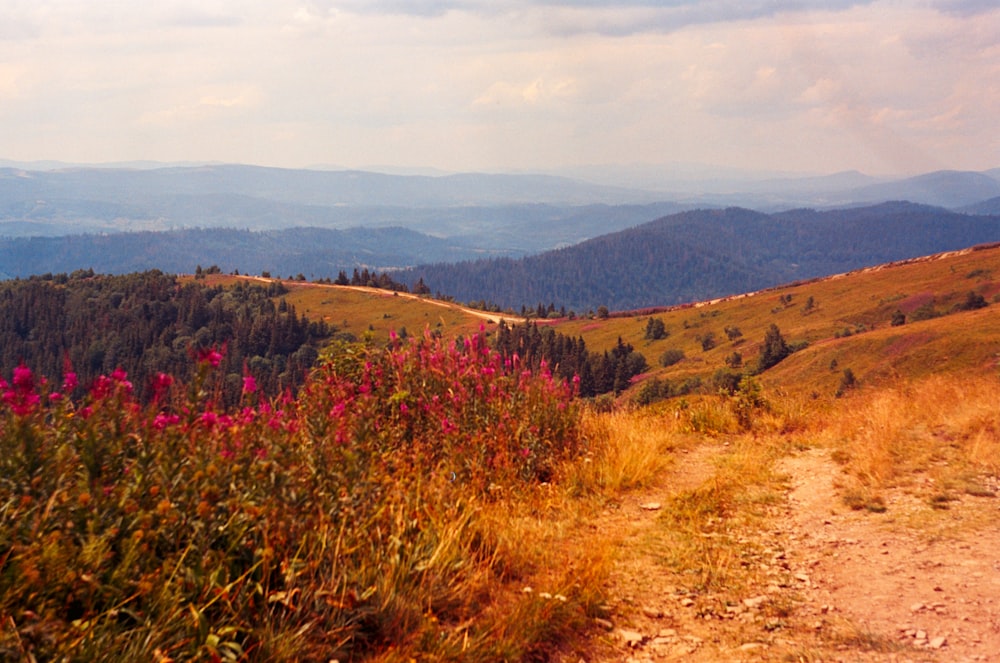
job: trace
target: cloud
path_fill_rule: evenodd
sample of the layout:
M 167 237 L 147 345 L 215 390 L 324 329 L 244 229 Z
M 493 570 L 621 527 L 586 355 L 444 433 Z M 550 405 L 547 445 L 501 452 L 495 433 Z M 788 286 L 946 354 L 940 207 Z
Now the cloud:
M 233 14 L 215 13 L 206 12 L 195 8 L 191 8 L 174 12 L 168 15 L 163 24 L 166 26 L 188 28 L 204 28 L 237 27 L 244 22 L 242 18 Z
M 643 33 L 669 33 L 689 26 L 752 20 L 819 10 L 833 12 L 870 4 L 877 0 L 827 0 L 819 8 L 797 0 L 310 0 L 310 6 L 326 13 L 345 12 L 370 15 L 375 14 L 405 15 L 426 18 L 439 17 L 450 12 L 461 12 L 485 17 L 511 15 L 533 22 L 544 33 L 563 37 L 581 34 L 595 34 L 620 37 Z M 966 3 L 985 2 L 990 0 L 940 0 Z
M 973 16 L 998 10 L 997 0 L 935 0 L 932 5 L 940 11 L 944 13 L 953 14 L 961 16 Z

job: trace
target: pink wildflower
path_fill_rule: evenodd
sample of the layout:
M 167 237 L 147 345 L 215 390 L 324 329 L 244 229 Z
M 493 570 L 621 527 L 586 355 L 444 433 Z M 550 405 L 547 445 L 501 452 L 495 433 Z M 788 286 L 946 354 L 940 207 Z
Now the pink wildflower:
M 75 372 L 69 371 L 64 374 L 63 387 L 63 391 L 68 393 L 73 391 L 78 385 L 78 378 Z
M 180 417 L 175 414 L 158 413 L 153 422 L 153 427 L 161 431 L 170 426 L 175 425 L 180 422 Z
M 253 376 L 249 375 L 243 375 L 243 394 L 251 394 L 256 392 L 257 388 L 256 380 Z
M 13 370 L 12 388 L 4 382 L 4 388 L 10 388 L 3 393 L 3 399 L 12 409 L 17 416 L 25 416 L 29 414 L 36 408 L 40 401 L 40 397 L 35 391 L 34 377 L 30 369 L 26 365 L 22 364 Z
M 200 422 L 207 428 L 211 429 L 219 422 L 219 418 L 217 414 L 211 411 L 205 411 L 199 418 Z
M 152 389 L 154 394 L 154 398 L 158 400 L 167 393 L 173 383 L 173 377 L 167 374 L 160 372 L 153 378 L 152 385 Z
M 218 368 L 220 365 L 223 357 L 216 347 L 211 348 L 204 348 L 200 350 L 199 349 L 198 358 L 199 363 L 207 364 L 214 368 Z

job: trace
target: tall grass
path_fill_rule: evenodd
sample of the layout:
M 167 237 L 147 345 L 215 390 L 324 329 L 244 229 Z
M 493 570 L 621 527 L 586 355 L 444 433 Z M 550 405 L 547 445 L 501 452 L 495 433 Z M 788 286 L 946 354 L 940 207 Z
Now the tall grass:
M 84 392 L 69 371 L 61 388 L 39 381 L 21 366 L 0 390 L 0 658 L 36 660 L 356 660 L 378 658 L 517 659 L 558 642 L 583 614 L 595 588 L 556 578 L 560 600 L 524 595 L 511 585 L 534 571 L 530 546 L 522 546 L 519 560 L 493 528 L 500 498 L 516 514 L 580 447 L 578 416 L 570 388 L 545 373 L 535 375 L 503 362 L 475 335 L 458 346 L 427 338 L 406 343 L 394 340 L 387 349 L 349 347 L 323 363 L 296 399 L 259 400 L 252 376 L 245 377 L 243 402 L 233 411 L 220 407 L 216 351 L 203 352 L 194 383 L 182 387 L 161 374 L 151 404 L 139 404 L 123 371 L 102 378 Z M 529 619 L 533 628 L 519 628 L 511 616 Z
M 849 474 L 860 486 L 877 490 L 912 483 L 915 474 L 923 475 L 946 487 L 964 483 L 972 490 L 978 476 L 985 474 L 996 475 L 1000 469 L 1000 411 L 996 407 L 1000 394 L 1000 382 L 995 377 L 939 375 L 871 393 L 853 395 L 840 404 L 824 434 L 827 442 L 835 447 Z

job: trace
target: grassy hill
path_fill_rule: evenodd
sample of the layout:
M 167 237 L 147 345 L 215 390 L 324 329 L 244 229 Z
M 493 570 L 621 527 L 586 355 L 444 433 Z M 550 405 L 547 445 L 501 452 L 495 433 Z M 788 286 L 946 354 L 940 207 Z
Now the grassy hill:
M 774 323 L 791 345 L 806 345 L 762 376 L 766 382 L 788 391 L 827 394 L 835 392 L 843 370 L 849 367 L 861 382 L 886 381 L 900 376 L 919 377 L 941 372 L 977 372 L 994 368 L 1000 348 L 1000 331 L 995 327 L 996 309 L 992 306 L 978 310 L 952 312 L 973 292 L 992 303 L 1000 289 L 1000 248 L 994 245 L 917 259 L 724 299 L 667 309 L 617 314 L 605 320 L 581 319 L 556 323 L 560 333 L 583 336 L 591 349 L 610 349 L 620 337 L 645 355 L 650 365 L 658 368 L 649 375 L 677 381 L 695 375 L 707 381 L 718 369 L 726 368 L 725 358 L 738 351 L 746 365 L 756 360 L 767 328 Z M 643 338 L 649 317 L 662 319 L 669 336 L 652 342 Z M 659 357 L 669 349 L 681 350 L 686 358 L 669 368 L 659 368 Z M 903 326 L 890 325 L 897 309 L 908 318 Z M 701 339 L 712 333 L 718 344 L 704 351 Z M 725 328 L 737 328 L 742 336 L 730 341 Z M 914 321 L 923 315 L 941 316 Z

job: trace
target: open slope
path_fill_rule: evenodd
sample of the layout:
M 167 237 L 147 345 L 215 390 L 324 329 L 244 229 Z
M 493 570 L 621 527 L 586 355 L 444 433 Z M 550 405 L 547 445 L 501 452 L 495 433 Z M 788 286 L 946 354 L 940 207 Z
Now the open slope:
M 726 358 L 739 352 L 746 367 L 756 361 L 768 326 L 777 325 L 788 344 L 806 346 L 761 375 L 765 382 L 786 391 L 832 396 L 837 390 L 845 369 L 850 369 L 861 384 L 890 381 L 900 377 L 917 378 L 943 372 L 974 373 L 995 371 L 1000 353 L 1000 329 L 996 324 L 1000 306 L 994 302 L 1000 292 L 1000 246 L 991 245 L 899 262 L 709 302 L 623 314 L 606 320 L 586 319 L 559 322 L 556 329 L 568 335 L 582 335 L 591 349 L 612 348 L 619 337 L 635 346 L 655 368 L 661 355 L 668 349 L 682 350 L 686 358 L 669 368 L 657 368 L 655 376 L 674 382 L 697 376 L 708 384 L 717 370 L 728 369 Z M 649 317 L 662 318 L 669 336 L 656 342 L 643 339 Z M 977 310 L 961 310 L 972 292 L 983 297 L 988 306 Z M 704 351 L 701 340 L 711 333 L 717 341 L 715 347 Z M 905 324 L 893 327 L 892 320 L 898 310 L 905 316 Z M 737 328 L 741 335 L 730 341 L 725 328 Z

